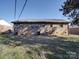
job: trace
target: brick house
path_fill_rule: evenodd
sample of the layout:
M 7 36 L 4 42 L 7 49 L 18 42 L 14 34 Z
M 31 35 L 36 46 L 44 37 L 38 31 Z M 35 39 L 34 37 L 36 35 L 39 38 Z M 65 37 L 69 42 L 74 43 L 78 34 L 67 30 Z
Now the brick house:
M 11 22 L 14 24 L 14 30 L 15 34 L 20 35 L 26 35 L 24 36 L 31 35 L 58 35 L 56 36 L 63 35 L 68 35 L 68 30 L 69 24 L 68 26 L 69 22 L 61 19 L 49 19 L 41 20 L 37 19 L 37 20 L 32 21 L 34 20 L 30 21 L 23 20 L 15 21 Z

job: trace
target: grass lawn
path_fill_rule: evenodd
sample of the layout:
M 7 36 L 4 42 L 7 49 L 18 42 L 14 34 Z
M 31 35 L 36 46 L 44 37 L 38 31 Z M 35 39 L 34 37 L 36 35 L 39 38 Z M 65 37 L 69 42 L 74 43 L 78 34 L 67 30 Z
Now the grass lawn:
M 0 59 L 79 59 L 78 55 L 79 56 L 78 50 L 79 52 L 79 36 L 71 36 L 62 38 L 60 37 L 54 37 L 40 36 L 25 37 L 10 36 L 6 35 L 0 35 Z
M 71 34 L 67 36 L 63 36 L 66 40 L 67 41 L 79 42 L 79 35 L 73 35 Z

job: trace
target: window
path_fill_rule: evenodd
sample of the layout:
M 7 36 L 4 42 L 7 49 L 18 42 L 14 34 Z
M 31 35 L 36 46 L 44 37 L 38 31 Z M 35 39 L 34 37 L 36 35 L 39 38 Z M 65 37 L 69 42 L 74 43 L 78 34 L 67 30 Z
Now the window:
M 60 24 L 60 27 L 63 27 L 63 24 Z
M 18 35 L 18 32 L 14 32 L 14 35 Z
M 51 27 L 53 27 L 52 23 L 50 26 Z

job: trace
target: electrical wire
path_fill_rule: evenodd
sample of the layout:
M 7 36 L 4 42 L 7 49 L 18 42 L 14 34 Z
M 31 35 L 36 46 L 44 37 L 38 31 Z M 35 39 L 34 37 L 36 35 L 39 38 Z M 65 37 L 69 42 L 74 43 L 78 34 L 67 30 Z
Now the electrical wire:
M 18 21 L 21 16 L 23 12 L 27 2 L 27 0 L 25 0 L 25 2 L 21 11 L 18 17 Z
M 17 0 L 15 0 L 15 4 L 14 15 L 14 19 L 16 19 L 16 12 Z

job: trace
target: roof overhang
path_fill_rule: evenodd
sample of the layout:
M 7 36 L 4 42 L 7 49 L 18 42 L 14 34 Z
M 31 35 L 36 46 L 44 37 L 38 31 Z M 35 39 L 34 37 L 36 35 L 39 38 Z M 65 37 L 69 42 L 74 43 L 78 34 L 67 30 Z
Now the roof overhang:
M 13 21 L 12 23 L 17 24 L 69 24 L 70 22 L 60 19 L 48 19 L 44 20 L 38 20 L 32 21 L 28 21 L 24 20 L 26 21 L 21 20 L 17 21 Z
M 69 22 L 13 22 L 11 23 L 18 24 L 69 24 Z

